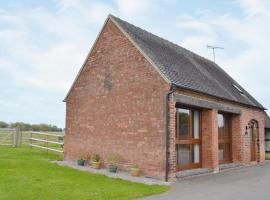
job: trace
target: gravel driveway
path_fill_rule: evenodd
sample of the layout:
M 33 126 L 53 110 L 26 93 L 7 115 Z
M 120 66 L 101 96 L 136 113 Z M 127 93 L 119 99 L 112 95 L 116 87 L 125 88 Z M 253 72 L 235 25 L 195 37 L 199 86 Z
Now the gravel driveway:
M 146 200 L 232 200 L 270 200 L 270 163 L 268 160 L 264 165 L 237 169 L 221 173 L 198 177 L 193 178 L 175 183 L 170 191 L 159 196 L 154 196 L 143 199 Z

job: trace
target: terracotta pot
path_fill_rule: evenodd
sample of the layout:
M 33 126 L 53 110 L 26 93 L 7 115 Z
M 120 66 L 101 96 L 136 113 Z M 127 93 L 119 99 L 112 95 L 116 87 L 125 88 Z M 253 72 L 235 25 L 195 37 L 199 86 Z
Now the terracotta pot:
M 92 167 L 95 169 L 100 169 L 101 165 L 101 162 L 100 161 L 96 162 L 97 161 L 92 161 Z
M 136 168 L 131 168 L 131 176 L 137 177 L 140 176 L 140 169 Z

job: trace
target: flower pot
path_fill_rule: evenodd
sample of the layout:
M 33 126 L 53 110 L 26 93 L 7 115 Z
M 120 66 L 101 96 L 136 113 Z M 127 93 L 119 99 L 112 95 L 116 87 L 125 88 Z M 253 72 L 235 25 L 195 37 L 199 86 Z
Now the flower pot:
M 135 176 L 136 177 L 140 176 L 140 169 L 136 168 L 131 168 L 131 176 Z
M 85 160 L 77 160 L 77 164 L 80 166 L 84 166 L 85 162 Z
M 99 162 L 93 161 L 92 162 L 92 167 L 95 169 L 100 169 L 101 166 L 101 162 L 97 161 Z
M 115 165 L 109 165 L 108 170 L 109 168 L 109 172 L 116 173 L 117 172 L 117 168 L 119 168 Z

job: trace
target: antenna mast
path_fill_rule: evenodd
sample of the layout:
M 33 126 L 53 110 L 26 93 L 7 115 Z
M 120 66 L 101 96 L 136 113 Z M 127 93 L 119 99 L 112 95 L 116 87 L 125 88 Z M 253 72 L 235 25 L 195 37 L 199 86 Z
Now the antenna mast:
M 222 50 L 225 48 L 221 47 L 208 45 L 206 46 L 208 49 L 212 49 L 213 53 L 214 63 L 215 61 L 215 49 L 222 49 Z

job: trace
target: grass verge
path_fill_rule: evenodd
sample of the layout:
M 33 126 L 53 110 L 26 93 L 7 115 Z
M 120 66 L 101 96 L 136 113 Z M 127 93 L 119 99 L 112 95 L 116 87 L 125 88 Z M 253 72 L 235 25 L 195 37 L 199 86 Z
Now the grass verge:
M 152 186 L 130 182 L 118 179 L 114 179 L 101 175 L 92 174 L 88 172 L 83 172 L 73 169 L 65 167 L 61 167 L 55 164 L 48 162 L 50 160 L 60 160 L 63 158 L 58 155 L 44 153 L 43 151 L 32 149 L 28 147 L 16 148 L 0 146 L 0 200 L 11 200 L 15 199 L 26 200 L 49 200 L 53 199 L 62 200 L 71 200 L 75 199 L 84 200 L 102 200 L 107 199 L 111 200 L 118 199 L 116 200 L 132 199 L 161 193 L 167 191 L 170 187 L 156 185 Z

